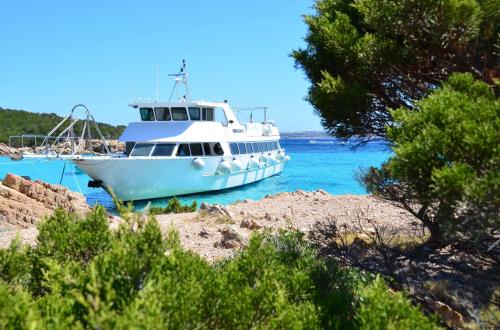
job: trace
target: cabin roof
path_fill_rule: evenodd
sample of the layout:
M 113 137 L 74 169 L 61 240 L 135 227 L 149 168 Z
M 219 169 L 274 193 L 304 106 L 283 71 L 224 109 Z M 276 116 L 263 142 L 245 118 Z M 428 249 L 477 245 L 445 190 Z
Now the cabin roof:
M 195 101 L 190 101 L 184 102 L 180 101 L 174 102 L 138 102 L 130 103 L 129 106 L 136 108 L 149 107 L 147 108 L 162 107 L 218 107 L 222 107 L 228 103 L 224 102 L 214 102 L 199 100 Z

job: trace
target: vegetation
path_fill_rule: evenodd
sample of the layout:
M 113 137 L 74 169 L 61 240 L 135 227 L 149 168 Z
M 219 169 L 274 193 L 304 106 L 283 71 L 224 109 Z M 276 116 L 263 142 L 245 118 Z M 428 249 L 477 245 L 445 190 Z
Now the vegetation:
M 391 293 L 381 279 L 353 269 L 344 269 L 317 257 L 316 252 L 299 232 L 283 232 L 277 236 L 263 235 L 254 236 L 247 247 L 232 259 L 210 264 L 196 255 L 181 248 L 177 234 L 173 231 L 163 238 L 156 220 L 130 212 L 123 216 L 126 222 L 113 232 L 108 229 L 105 211 L 98 206 L 84 220 L 60 210 L 39 225 L 40 233 L 36 247 L 27 247 L 15 242 L 9 248 L 0 251 L 0 329 L 88 328 L 112 329 L 131 328 L 151 329 L 207 328 L 216 329 L 279 328 L 313 329 L 322 328 L 353 329 L 384 329 L 388 328 L 437 329 L 434 319 L 426 317 L 401 293 Z
M 472 244 L 485 252 L 498 239 L 500 206 L 500 151 L 499 147 L 500 135 L 500 102 L 487 84 L 474 80 L 471 74 L 455 74 L 441 87 L 432 92 L 429 97 L 415 103 L 416 111 L 401 108 L 392 112 L 395 122 L 388 130 L 388 135 L 393 144 L 394 155 L 379 169 L 371 168 L 364 181 L 370 192 L 397 203 L 415 215 L 430 231 L 432 243 L 442 246 L 452 243 Z M 490 254 L 498 256 L 498 250 L 492 249 Z
M 193 201 L 191 205 L 182 205 L 179 200 L 175 197 L 169 199 L 167 204 L 166 207 L 150 207 L 148 212 L 152 215 L 164 214 L 173 213 L 179 213 L 192 212 L 196 211 L 197 207 L 197 202 Z
M 0 142 L 8 144 L 9 136 L 28 134 L 37 134 L 44 135 L 48 133 L 64 118 L 52 113 L 35 113 L 19 110 L 13 110 L 0 108 Z M 119 137 L 125 128 L 125 126 L 113 126 L 102 123 L 98 123 L 101 133 L 108 139 L 115 139 Z M 75 133 L 78 134 L 83 128 L 83 123 L 77 123 L 75 129 Z
M 500 43 L 500 0 L 316 0 L 314 15 L 305 15 L 308 32 L 306 39 L 307 47 L 292 52 L 297 67 L 303 70 L 311 83 L 307 98 L 321 117 L 323 125 L 329 132 L 339 137 L 345 138 L 357 135 L 367 137 L 375 135 L 385 137 L 387 124 L 392 124 L 393 118 L 389 109 L 404 107 L 417 111 L 416 101 L 424 97 L 454 72 L 470 72 L 477 78 L 492 84 L 494 79 L 500 77 L 498 62 Z

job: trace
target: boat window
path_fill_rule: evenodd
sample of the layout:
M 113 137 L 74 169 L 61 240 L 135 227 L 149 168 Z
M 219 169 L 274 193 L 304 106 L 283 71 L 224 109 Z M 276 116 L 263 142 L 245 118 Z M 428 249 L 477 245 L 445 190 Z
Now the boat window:
M 238 143 L 238 146 L 241 154 L 246 154 L 247 152 L 246 148 L 245 143 Z
M 125 153 L 127 156 L 130 155 L 131 152 L 135 144 L 135 142 L 126 142 L 125 145 Z
M 192 143 L 191 145 L 190 143 L 191 155 L 194 156 L 202 156 L 203 154 L 202 144 L 200 143 Z
M 279 144 L 279 142 L 277 141 L 275 141 L 274 144 L 276 150 L 279 150 L 280 149 Z
M 264 152 L 265 151 L 265 147 L 263 142 L 259 142 L 259 150 L 260 152 Z
M 161 107 L 157 107 L 159 108 L 154 108 L 154 110 L 155 116 L 157 121 L 170 121 L 171 119 L 169 108 Z
M 214 121 L 222 123 L 223 125 L 227 125 L 228 123 L 225 113 L 223 109 L 224 108 L 214 108 L 216 109 L 212 109 L 214 113 L 213 119 Z
M 214 153 L 219 156 L 225 155 L 224 154 L 224 152 L 222 147 L 220 143 L 216 143 L 213 147 Z
M 254 142 L 252 144 L 254 153 L 258 152 L 258 143 Z
M 188 120 L 188 116 L 185 108 L 181 107 L 173 107 L 172 109 L 171 107 L 172 119 L 175 121 L 183 121 Z
M 190 107 L 188 108 L 189 112 L 190 120 L 197 120 L 195 121 L 201 120 L 200 108 L 196 107 Z
M 273 150 L 272 145 L 272 143 L 270 142 L 268 142 L 266 143 L 267 147 L 267 151 L 272 151 Z
M 133 149 L 131 153 L 131 156 L 149 156 L 154 145 L 154 144 L 141 143 L 137 143 Z
M 252 144 L 250 143 L 246 143 L 247 154 L 248 153 L 253 153 Z
M 210 144 L 208 143 L 203 143 L 204 154 L 207 155 L 211 155 L 210 146 Z
M 153 121 L 155 120 L 154 113 L 152 108 L 140 108 L 140 113 L 142 122 L 143 121 Z
M 153 151 L 152 156 L 171 156 L 175 147 L 175 144 L 156 144 L 156 145 Z
M 230 150 L 232 155 L 238 155 L 239 153 L 238 147 L 237 143 L 230 143 Z
M 213 121 L 214 119 L 214 117 L 213 108 L 203 108 L 202 111 L 202 120 L 207 121 Z
M 187 144 L 179 144 L 177 152 L 177 156 L 190 156 L 190 152 L 189 145 Z

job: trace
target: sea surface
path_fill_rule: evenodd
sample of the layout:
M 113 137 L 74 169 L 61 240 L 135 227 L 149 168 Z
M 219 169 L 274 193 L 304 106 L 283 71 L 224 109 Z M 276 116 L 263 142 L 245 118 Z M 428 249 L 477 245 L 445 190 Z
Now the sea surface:
M 294 191 L 298 189 L 309 191 L 323 189 L 332 194 L 366 194 L 365 189 L 357 182 L 355 175 L 360 169 L 379 165 L 391 155 L 391 151 L 383 141 L 373 141 L 355 148 L 356 142 L 344 142 L 331 138 L 293 138 L 280 140 L 281 145 L 291 157 L 291 161 L 286 164 L 283 172 L 279 175 L 251 184 L 218 192 L 205 193 L 179 197 L 182 203 L 189 203 L 193 201 L 210 203 L 229 204 L 239 200 L 251 199 L 258 200 L 269 194 Z M 52 183 L 60 183 L 74 191 L 84 193 L 90 206 L 96 203 L 104 205 L 107 209 L 113 212 L 115 208 L 112 199 L 103 189 L 88 188 L 87 183 L 90 178 L 69 162 L 61 160 L 32 160 L 12 161 L 7 157 L 0 157 L 0 180 L 8 173 L 27 176 L 34 180 L 39 179 Z M 148 201 L 158 207 L 166 205 L 167 198 Z M 147 201 L 141 201 L 134 204 L 137 209 L 141 209 L 147 205 Z

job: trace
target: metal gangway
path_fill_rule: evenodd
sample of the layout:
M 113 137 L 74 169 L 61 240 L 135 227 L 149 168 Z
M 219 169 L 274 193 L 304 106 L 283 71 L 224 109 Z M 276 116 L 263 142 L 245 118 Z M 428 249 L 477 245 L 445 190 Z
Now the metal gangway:
M 46 135 L 32 134 L 15 135 L 9 137 L 9 142 L 10 158 L 13 160 L 20 160 L 24 158 L 42 158 L 40 157 L 66 159 L 73 158 L 79 154 L 111 155 L 111 153 L 107 143 L 89 109 L 84 104 L 77 104 L 72 109 L 69 114 L 62 120 Z M 97 140 L 102 148 L 102 153 L 96 152 L 94 146 L 97 146 Z M 77 124 L 83 122 L 83 127 L 77 136 Z M 83 111 L 83 115 L 78 116 L 81 109 Z M 20 152 L 11 152 L 17 149 Z M 91 134 L 94 129 L 95 135 Z M 14 143 L 20 141 L 20 144 Z

